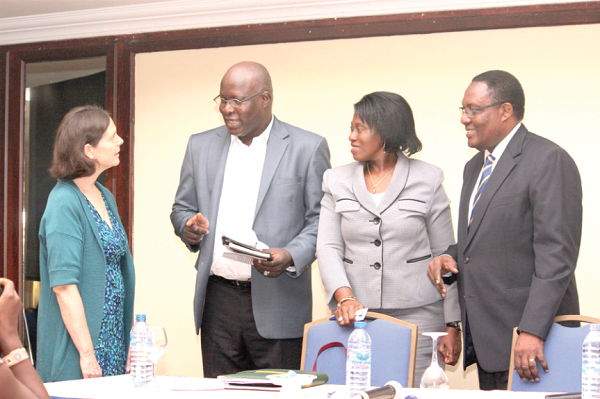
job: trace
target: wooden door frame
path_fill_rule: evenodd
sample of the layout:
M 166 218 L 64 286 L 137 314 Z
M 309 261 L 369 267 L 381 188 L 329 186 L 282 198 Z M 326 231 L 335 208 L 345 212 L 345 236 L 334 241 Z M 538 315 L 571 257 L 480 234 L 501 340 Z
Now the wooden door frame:
M 0 182 L 3 189 L 0 198 L 3 204 L 1 234 L 2 263 L 0 267 L 1 275 L 13 280 L 19 293 L 23 292 L 23 134 L 25 64 L 31 62 L 70 60 L 102 56 L 106 56 L 106 108 L 112 116 L 124 142 L 121 148 L 119 166 L 106 172 L 106 185 L 115 195 L 120 215 L 127 233 L 131 238 L 132 226 L 133 192 L 132 188 L 133 144 L 131 129 L 133 120 L 131 98 L 134 89 L 129 87 L 131 72 L 128 68 L 130 56 L 123 51 L 123 43 L 114 37 L 112 37 L 10 46 L 6 51 L 0 51 L 0 76 L 5 77 L 4 84 L 0 86 L 0 109 L 6 110 L 0 117 L 0 126 L 4 126 L 4 139 L 0 147 L 0 155 L 4 161 L 0 167 Z

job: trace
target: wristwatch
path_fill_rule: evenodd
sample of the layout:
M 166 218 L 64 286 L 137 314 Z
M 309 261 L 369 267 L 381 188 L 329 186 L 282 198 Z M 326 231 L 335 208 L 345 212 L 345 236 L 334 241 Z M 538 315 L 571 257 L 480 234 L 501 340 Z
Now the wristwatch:
M 446 323 L 447 328 L 448 327 L 451 327 L 457 329 L 460 333 L 461 329 L 458 322 L 454 321 L 456 322 L 452 322 Z

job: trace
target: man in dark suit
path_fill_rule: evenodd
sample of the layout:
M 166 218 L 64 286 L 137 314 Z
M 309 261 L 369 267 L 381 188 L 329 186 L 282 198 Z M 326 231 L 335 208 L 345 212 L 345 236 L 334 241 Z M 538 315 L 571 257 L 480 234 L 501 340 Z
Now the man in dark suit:
M 225 122 L 224 126 L 192 136 L 189 141 L 181 172 L 180 182 L 171 214 L 171 220 L 176 233 L 192 252 L 199 251 L 194 305 L 196 329 L 202 328 L 201 339 L 205 377 L 214 377 L 247 369 L 266 368 L 296 369 L 300 367 L 303 327 L 312 318 L 312 304 L 310 266 L 315 257 L 323 172 L 330 167 L 328 147 L 325 138 L 279 121 L 272 113 L 273 90 L 270 76 L 265 67 L 253 62 L 242 62 L 231 67 L 222 79 L 219 94 L 215 99 Z M 271 261 L 250 261 L 230 253 L 222 245 L 222 235 L 264 248 L 273 255 Z
M 469 146 L 480 151 L 465 165 L 459 212 L 458 242 L 430 263 L 428 276 L 444 296 L 445 288 L 441 275 L 451 272 L 457 274 L 465 345 L 465 367 L 477 362 L 481 389 L 506 389 L 511 352 L 512 330 L 518 326 L 519 335 L 514 352 L 514 364 L 521 378 L 536 381 L 540 379 L 537 361 L 546 372 L 549 367 L 544 356 L 544 340 L 556 315 L 579 314 L 578 297 L 574 274 L 580 244 L 582 221 L 582 193 L 580 175 L 573 159 L 558 145 L 528 131 L 522 123 L 525 99 L 522 87 L 515 77 L 505 71 L 489 71 L 475 77 L 465 92 L 461 109 Z

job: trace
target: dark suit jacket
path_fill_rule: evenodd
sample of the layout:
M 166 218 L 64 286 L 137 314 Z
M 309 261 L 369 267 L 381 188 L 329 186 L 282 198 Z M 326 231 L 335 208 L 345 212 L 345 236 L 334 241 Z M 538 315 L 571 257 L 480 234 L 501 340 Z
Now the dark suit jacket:
M 302 337 L 304 325 L 312 319 L 312 301 L 310 267 L 315 258 L 320 204 L 323 194 L 321 187 L 323 174 L 330 167 L 327 141 L 322 137 L 282 122 L 275 118 L 269 138 L 258 196 L 253 228 L 259 240 L 271 247 L 284 248 L 291 254 L 297 273 L 285 273 L 276 278 L 266 278 L 252 266 L 252 296 L 253 310 L 258 330 L 262 337 L 276 339 Z M 200 330 L 207 284 L 212 262 L 217 218 L 225 167 L 231 139 L 225 125 L 215 129 L 191 136 L 183 163 L 179 185 L 171 215 L 171 220 L 176 233 L 192 252 L 201 251 L 196 264 L 197 274 L 194 304 L 196 331 Z M 185 222 L 198 211 L 208 218 L 211 232 L 198 245 L 192 246 L 185 241 L 183 233 Z
M 567 152 L 554 143 L 530 132 L 522 125 L 513 137 L 498 162 L 478 203 L 469 232 L 467 233 L 469 201 L 484 161 L 484 152 L 480 152 L 465 165 L 460 204 L 457 244 L 447 251 L 457 260 L 459 291 L 463 323 L 467 313 L 472 337 L 479 365 L 488 373 L 509 370 L 512 333 L 514 326 L 545 339 L 555 316 L 563 314 L 580 314 L 574 273 L 580 246 L 582 220 L 582 193 L 580 176 L 576 164 Z

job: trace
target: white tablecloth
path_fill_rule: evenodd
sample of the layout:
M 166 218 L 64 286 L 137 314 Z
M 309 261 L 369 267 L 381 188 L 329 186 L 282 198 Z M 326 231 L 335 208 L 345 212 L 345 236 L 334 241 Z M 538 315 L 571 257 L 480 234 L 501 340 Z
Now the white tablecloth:
M 159 385 L 168 387 L 177 388 L 177 381 L 181 382 L 180 387 L 187 386 L 198 388 L 202 387 L 202 381 L 206 382 L 206 388 L 214 388 L 216 380 L 210 379 L 187 379 L 183 377 L 177 377 L 159 376 L 158 387 L 134 388 L 130 376 L 123 375 L 114 377 L 48 383 L 44 384 L 51 396 L 71 398 L 100 399 L 138 398 L 149 399 L 160 398 L 171 399 L 199 398 L 206 399 L 236 399 L 279 398 L 284 399 L 279 392 L 268 391 L 226 390 L 183 391 L 164 388 Z M 547 393 L 529 393 L 519 392 L 450 390 L 446 391 L 411 389 L 402 389 L 402 398 L 408 395 L 413 395 L 420 399 L 436 399 L 544 399 Z M 345 399 L 345 386 L 327 384 L 302 390 L 302 399 Z

